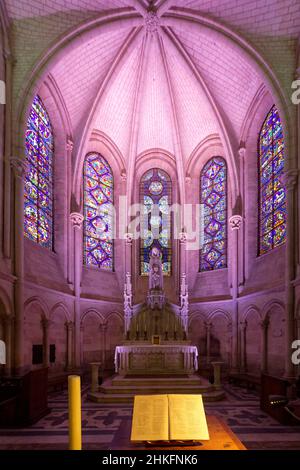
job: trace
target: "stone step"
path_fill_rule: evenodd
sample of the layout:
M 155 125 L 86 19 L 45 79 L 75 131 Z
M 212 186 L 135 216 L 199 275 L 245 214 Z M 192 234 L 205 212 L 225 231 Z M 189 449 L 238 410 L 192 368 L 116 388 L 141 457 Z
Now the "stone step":
M 135 378 L 127 377 L 124 378 L 120 377 L 112 378 L 111 381 L 112 386 L 150 386 L 159 384 L 163 386 L 184 385 L 205 385 L 209 383 L 205 378 L 204 380 L 199 377 L 189 376 L 185 378 L 180 377 L 180 378 L 175 377 L 163 378 L 161 376 L 158 378 L 146 378 L 148 377 L 139 378 L 133 377 Z
M 136 386 L 138 385 L 122 386 L 110 386 L 108 385 L 99 387 L 99 392 L 106 394 L 149 394 L 175 394 L 173 393 L 181 394 L 192 393 L 196 394 L 200 394 L 214 390 L 213 386 L 209 385 L 191 385 L 187 384 L 183 385 L 166 385 L 159 384 L 155 385 L 144 385 Z
M 87 396 L 88 399 L 94 402 L 102 404 L 132 403 L 134 398 L 134 394 L 106 394 L 98 392 L 93 392 L 95 393 L 90 392 Z M 220 390 L 221 391 L 213 391 L 205 393 L 202 393 L 202 397 L 204 402 L 212 402 L 221 400 L 226 397 L 224 391 Z M 192 391 L 187 391 L 184 393 L 195 393 Z

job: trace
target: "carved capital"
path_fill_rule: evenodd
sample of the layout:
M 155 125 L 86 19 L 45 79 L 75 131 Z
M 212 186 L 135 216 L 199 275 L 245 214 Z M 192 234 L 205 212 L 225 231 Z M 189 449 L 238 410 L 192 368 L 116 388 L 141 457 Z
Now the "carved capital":
M 204 324 L 207 331 L 208 332 L 212 331 L 211 330 L 212 324 L 209 322 L 205 322 Z
M 229 218 L 229 222 L 231 230 L 239 230 L 241 228 L 242 224 L 242 216 L 238 215 L 234 215 Z
M 104 324 L 100 324 L 100 331 L 105 332 L 107 331 L 108 327 L 108 326 L 105 322 Z
M 267 331 L 269 324 L 270 323 L 269 318 L 265 318 L 264 320 L 260 322 L 260 325 L 263 331 Z
M 126 169 L 122 169 L 121 172 L 121 180 L 125 182 L 127 179 L 127 174 Z
M 74 328 L 74 323 L 72 321 L 68 321 L 65 323 L 66 329 L 67 327 L 68 332 L 72 332 Z
M 21 159 L 17 157 L 11 157 L 10 160 L 10 165 L 13 171 L 15 177 L 23 179 L 25 175 L 27 168 L 27 161 L 23 159 Z
M 246 149 L 244 145 L 241 145 L 238 150 L 239 157 L 242 159 L 244 159 L 246 151 Z
M 45 318 L 44 317 L 41 321 L 42 327 L 44 330 L 48 330 L 51 322 L 50 321 L 49 319 Z
M 74 143 L 71 139 L 67 139 L 66 145 L 66 149 L 68 152 L 72 152 L 74 147 Z
M 124 239 L 125 237 L 126 244 L 130 244 L 129 245 L 132 243 L 133 239 L 133 234 L 131 233 L 125 233 Z
M 70 219 L 73 227 L 77 229 L 81 229 L 82 228 L 82 224 L 84 219 L 83 215 L 80 213 L 74 212 L 70 214 Z
M 185 178 L 185 182 L 188 184 L 190 184 L 192 180 L 191 175 L 190 174 L 186 174 Z
M 187 239 L 187 235 L 185 231 L 183 229 L 183 231 L 179 233 L 179 239 L 180 243 L 184 244 L 185 242 L 186 244 Z
M 245 320 L 240 322 L 240 326 L 242 331 L 245 331 L 247 327 L 247 321 Z
M 282 178 L 283 183 L 288 191 L 289 191 L 293 190 L 297 182 L 298 174 L 298 170 L 294 169 L 293 170 L 289 170 L 285 172 Z

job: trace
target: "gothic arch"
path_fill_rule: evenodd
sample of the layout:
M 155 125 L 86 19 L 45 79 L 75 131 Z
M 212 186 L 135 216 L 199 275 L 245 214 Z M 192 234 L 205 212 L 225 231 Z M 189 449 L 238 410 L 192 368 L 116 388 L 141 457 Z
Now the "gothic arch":
M 100 320 L 100 324 L 105 324 L 106 322 L 105 317 L 97 310 L 93 308 L 90 308 L 85 311 L 84 312 L 81 317 L 81 321 L 80 322 L 82 326 L 83 324 L 85 319 L 90 315 L 94 315 Z
M 218 308 L 209 314 L 207 318 L 207 321 L 210 322 L 215 318 L 220 317 L 222 317 L 226 319 L 229 325 L 231 322 L 231 318 L 228 312 L 222 309 Z
M 65 319 L 68 323 L 70 320 L 70 314 L 68 309 L 64 303 L 62 302 L 58 302 L 51 308 L 49 316 L 49 319 L 52 320 L 57 310 L 60 309 L 64 312 L 65 318 Z
M 279 308 L 282 312 L 284 316 L 285 308 L 284 304 L 282 301 L 275 299 L 266 303 L 262 310 L 262 319 L 265 320 L 270 318 L 271 310 L 275 307 Z
M 25 316 L 28 310 L 32 305 L 36 305 L 41 309 L 42 313 L 42 318 L 40 319 L 49 319 L 49 309 L 45 301 L 39 297 L 37 296 L 33 296 L 25 301 L 24 306 L 24 314 Z
M 257 317 L 259 317 L 258 318 L 260 322 L 262 318 L 261 313 L 258 308 L 254 305 L 251 305 L 246 308 L 247 309 L 243 312 L 242 316 L 241 321 L 247 321 L 247 317 L 254 312 Z
M 0 288 L 0 301 L 3 307 L 3 311 L 4 315 L 10 316 L 8 315 L 13 315 L 13 306 L 11 301 L 8 295 L 5 290 L 1 287 Z

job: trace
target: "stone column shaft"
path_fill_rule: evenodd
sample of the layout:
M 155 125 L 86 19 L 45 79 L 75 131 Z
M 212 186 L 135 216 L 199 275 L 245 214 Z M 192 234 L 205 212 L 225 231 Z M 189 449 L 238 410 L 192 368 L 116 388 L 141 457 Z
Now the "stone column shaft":
M 238 371 L 238 304 L 237 300 L 238 296 L 238 283 L 239 261 L 238 251 L 239 243 L 239 231 L 242 225 L 242 217 L 239 215 L 234 215 L 230 217 L 229 222 L 233 237 L 232 244 L 232 295 L 233 303 L 232 316 L 233 314 L 232 321 L 232 372 L 235 373 Z
M 261 356 L 262 354 L 261 371 L 263 373 L 268 373 L 268 335 L 269 319 L 265 319 L 261 324 L 262 331 L 261 338 Z
M 26 168 L 26 162 L 23 160 L 16 157 L 11 157 L 11 164 L 14 175 L 14 216 L 15 226 L 14 235 L 14 271 L 16 278 L 14 293 L 15 301 L 15 364 L 16 374 L 22 374 L 24 366 L 24 283 L 24 179 Z
M 10 376 L 12 371 L 12 320 L 11 315 L 10 317 L 6 317 L 4 322 L 5 324 L 5 334 L 6 354 L 6 363 L 4 367 L 5 373 L 6 376 Z
M 294 310 L 295 306 L 294 291 L 294 286 L 291 284 L 295 277 L 295 260 L 297 256 L 295 233 L 296 224 L 295 219 L 296 214 L 295 209 L 295 190 L 298 174 L 298 170 L 290 170 L 285 173 L 284 177 L 286 189 L 287 213 L 286 253 L 285 289 L 286 293 L 286 328 L 285 337 L 286 341 L 285 356 L 285 377 L 293 379 L 295 371 L 291 359 L 292 350 L 291 346 L 295 337 Z
M 73 249 L 74 271 L 74 287 L 75 299 L 74 306 L 75 328 L 75 339 L 74 343 L 75 347 L 75 367 L 79 369 L 80 365 L 80 317 L 81 313 L 80 308 L 81 283 L 82 267 L 83 262 L 82 255 L 82 246 L 83 240 L 82 227 L 84 216 L 79 213 L 75 212 L 70 215 L 71 223 L 72 223 L 74 236 L 73 237 Z
M 43 335 L 43 351 L 44 349 L 43 363 L 44 367 L 49 367 L 50 363 L 49 344 L 49 327 L 50 323 L 49 320 L 44 318 L 41 323 L 42 323 Z

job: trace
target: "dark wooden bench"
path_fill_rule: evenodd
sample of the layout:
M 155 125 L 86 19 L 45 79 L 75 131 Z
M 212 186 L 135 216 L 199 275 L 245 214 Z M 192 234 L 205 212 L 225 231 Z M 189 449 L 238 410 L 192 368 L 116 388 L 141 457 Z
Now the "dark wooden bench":
M 260 390 L 261 384 L 261 376 L 259 375 L 245 373 L 243 374 L 229 374 L 229 382 L 238 386 L 244 387 L 248 389 L 254 389 L 258 391 Z
M 63 372 L 59 373 L 51 375 L 51 373 L 48 377 L 48 392 L 55 391 L 62 391 L 68 387 L 68 376 L 73 374 L 81 376 L 81 380 L 82 379 L 84 374 L 81 370 L 71 370 L 73 371 Z
M 62 392 L 66 387 L 67 389 L 68 379 L 68 375 L 70 375 L 66 373 L 62 373 L 60 374 L 56 374 L 48 377 L 48 392 L 61 390 Z

